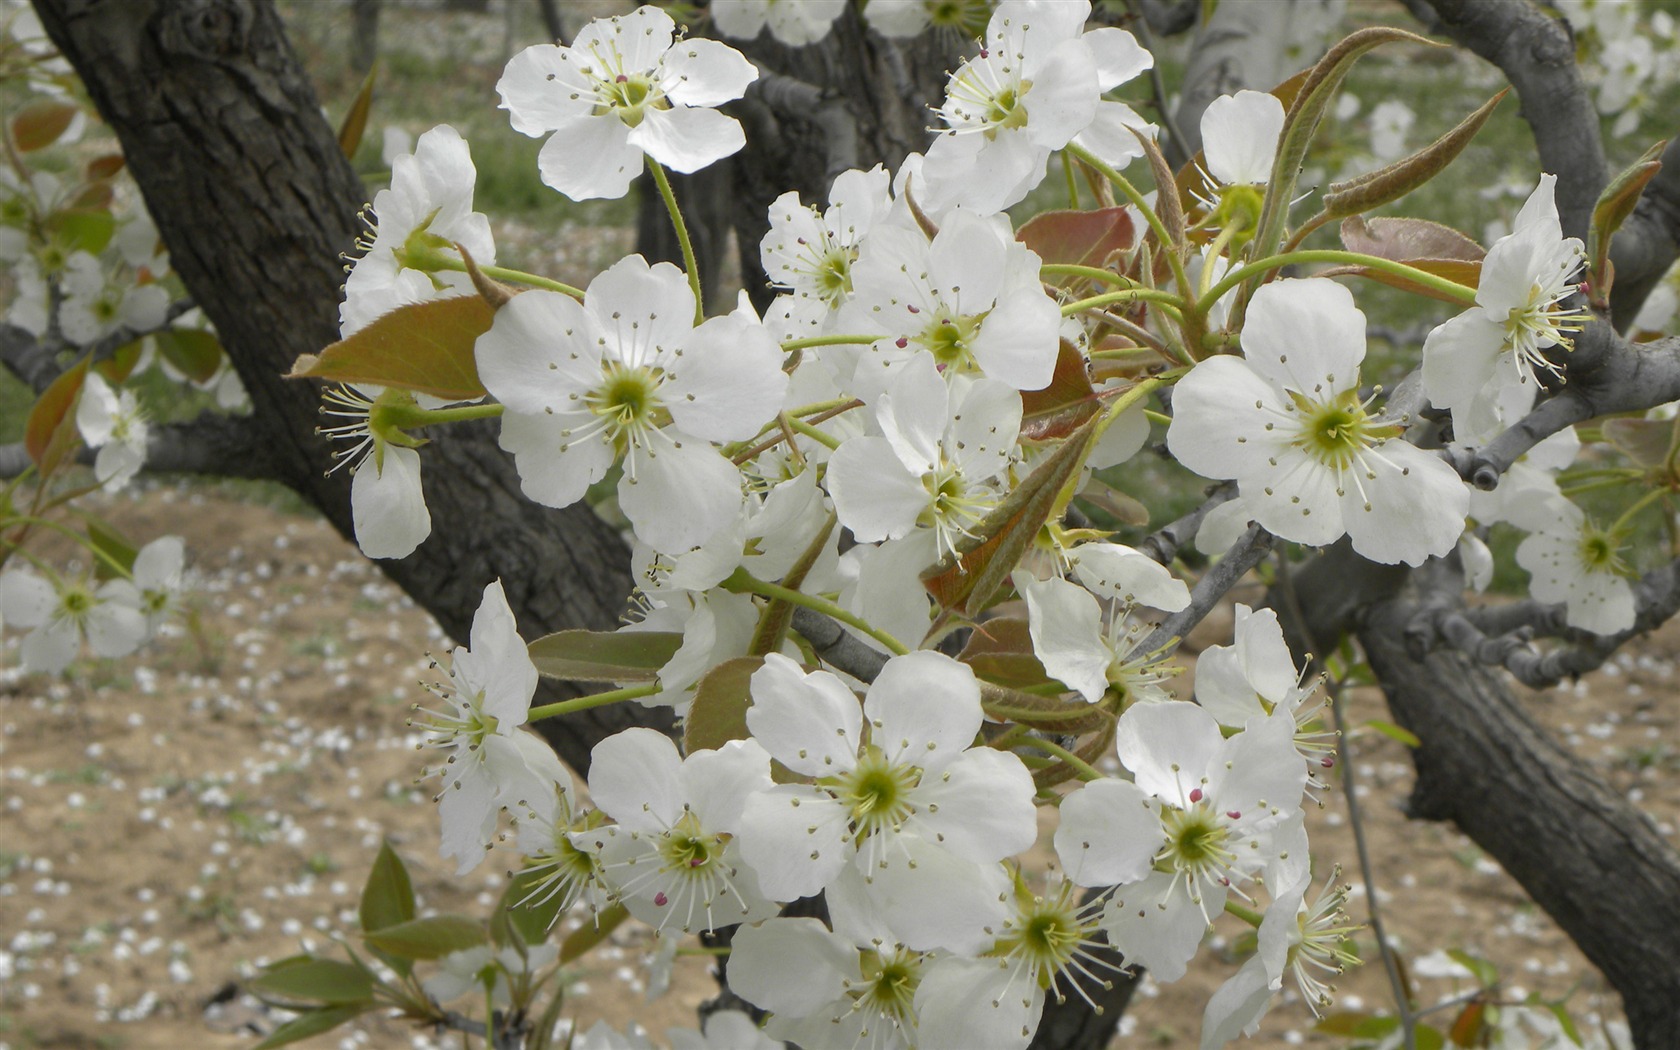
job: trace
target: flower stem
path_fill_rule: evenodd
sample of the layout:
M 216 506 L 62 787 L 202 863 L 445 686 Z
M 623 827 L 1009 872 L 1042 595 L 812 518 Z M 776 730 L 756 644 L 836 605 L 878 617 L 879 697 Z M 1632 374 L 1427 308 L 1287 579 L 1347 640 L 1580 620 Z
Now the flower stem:
M 1316 249 L 1286 252 L 1261 259 L 1234 269 L 1198 299 L 1194 306 L 1195 311 L 1204 312 L 1225 293 L 1253 276 L 1298 263 L 1319 263 L 1363 266 L 1403 277 L 1412 282 L 1441 293 L 1466 306 L 1475 305 L 1476 290 L 1442 277 L 1399 262 L 1359 253 L 1337 250 Z
M 681 249 L 690 286 L 696 302 L 695 325 L 702 323 L 706 317 L 697 262 L 688 230 L 677 203 L 667 175 L 662 165 L 648 157 L 647 162 L 674 225 Z
M 1183 263 L 1176 250 L 1176 245 L 1158 215 L 1132 183 L 1111 166 L 1102 161 L 1083 147 L 1070 143 L 1067 150 L 1105 177 L 1129 199 L 1139 210 L 1156 235 L 1158 242 L 1165 253 L 1179 288 L 1187 293 L 1192 286 Z
M 1180 316 L 1180 309 L 1184 304 L 1183 297 L 1163 290 L 1143 288 L 1130 288 L 1117 291 L 1109 292 L 1065 304 L 1061 309 L 1062 316 L 1067 317 L 1088 309 L 1098 308 L 1112 304 L 1139 301 L 1149 301 L 1158 303 L 1171 314 L 1176 317 Z
M 1071 751 L 1052 742 L 1038 737 L 1024 736 L 1016 743 L 1045 751 L 1054 756 L 1074 770 L 1082 781 L 1089 782 L 1104 779 L 1104 775 Z
M 503 415 L 504 406 L 498 403 L 482 403 L 435 409 L 428 409 L 413 405 L 393 405 L 382 408 L 382 421 L 404 430 L 484 418 L 494 418 Z
M 580 300 L 584 297 L 584 291 L 562 282 L 524 271 L 492 265 L 478 264 L 477 269 L 487 277 L 494 279 L 562 293 Z M 441 257 L 430 261 L 430 267 L 455 272 L 468 272 L 464 260 Z
M 619 702 L 654 695 L 661 689 L 657 682 L 650 682 L 584 696 L 530 708 L 526 722 L 533 722 Z
M 1226 912 L 1235 916 L 1257 929 L 1263 920 L 1263 915 L 1228 898 L 1224 907 Z
M 911 650 L 894 637 L 831 601 L 772 583 L 757 579 L 744 569 L 739 568 L 718 586 L 732 593 L 749 593 L 780 600 L 815 611 L 839 622 L 855 628 L 879 642 L 895 655 L 904 655 Z
M 883 337 L 876 335 L 857 335 L 839 334 L 791 340 L 782 343 L 781 347 L 787 353 L 811 347 L 842 345 L 867 345 Z
M 1634 516 L 1655 501 L 1668 495 L 1668 490 L 1664 488 L 1657 488 L 1645 494 L 1617 518 L 1610 528 L 1611 535 L 1620 535 Z
M 1073 264 L 1044 263 L 1041 267 L 1041 274 L 1056 276 L 1076 276 L 1129 288 L 1138 286 L 1137 282 L 1113 271 L 1097 267 Z

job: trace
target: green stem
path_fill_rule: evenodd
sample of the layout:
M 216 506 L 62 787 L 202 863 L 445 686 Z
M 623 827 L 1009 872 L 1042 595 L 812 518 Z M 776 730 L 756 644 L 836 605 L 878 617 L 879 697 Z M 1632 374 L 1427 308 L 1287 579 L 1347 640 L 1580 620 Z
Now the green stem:
M 583 291 L 565 283 L 520 270 L 491 265 L 478 265 L 479 272 L 492 279 L 520 284 L 535 288 L 559 292 L 580 300 L 585 296 Z M 428 268 L 465 273 L 467 268 L 463 260 L 444 257 L 429 259 Z
M 1069 201 L 1069 209 L 1079 210 L 1080 204 L 1078 188 L 1072 158 L 1064 151 L 1061 155 Z
M 1087 782 L 1105 779 L 1104 775 L 1071 751 L 1052 742 L 1038 737 L 1027 736 L 1018 741 L 1019 744 L 1042 750 L 1054 756 L 1075 770 L 1081 780 Z
M 1205 296 L 1212 282 L 1212 278 L 1215 268 L 1213 263 L 1224 251 L 1236 234 L 1236 227 L 1229 224 L 1220 230 L 1204 255 L 1204 262 L 1199 278 L 1196 295 Z
M 530 708 L 527 718 L 528 723 L 620 702 L 653 695 L 661 691 L 658 682 L 649 682 Z
M 1161 247 L 1166 252 L 1169 264 L 1180 289 L 1186 292 L 1192 287 L 1183 263 L 1176 250 L 1177 246 L 1157 214 L 1134 185 L 1116 170 L 1083 147 L 1070 143 L 1067 150 L 1100 173 L 1125 195 L 1132 204 L 1137 207 L 1154 232 Z M 1169 187 L 1161 191 L 1168 192 L 1174 191 Z
M 1065 304 L 1061 309 L 1062 317 L 1071 316 L 1084 310 L 1103 307 L 1113 304 L 1140 301 L 1156 302 L 1176 318 L 1181 316 L 1180 311 L 1185 303 L 1183 297 L 1163 290 L 1142 288 L 1130 288 L 1117 291 L 1104 293 Z
M 120 563 L 110 554 L 91 542 L 88 538 L 61 523 L 42 518 L 26 515 L 19 515 L 7 519 L 6 526 L 21 524 L 50 529 L 61 534 L 84 547 L 108 566 L 115 575 L 125 579 L 133 578 L 131 570 Z M 45 568 L 40 562 L 18 548 L 18 553 L 40 568 Z
M 1287 252 L 1271 256 L 1234 269 L 1198 299 L 1192 309 L 1204 313 L 1228 291 L 1255 275 L 1275 270 L 1288 265 L 1300 263 L 1319 263 L 1363 266 L 1399 276 L 1443 294 L 1467 306 L 1475 305 L 1476 290 L 1403 263 L 1354 252 L 1324 249 Z
M 875 342 L 884 337 L 877 335 L 855 335 L 841 334 L 790 340 L 780 345 L 785 352 L 791 352 L 811 347 L 842 345 L 865 345 Z
M 481 403 L 436 409 L 425 409 L 416 404 L 401 404 L 382 406 L 379 410 L 381 423 L 405 430 L 477 419 L 500 417 L 504 411 L 504 406 L 498 403 Z
M 1657 500 L 1669 495 L 1668 489 L 1658 488 L 1647 493 L 1620 515 L 1609 530 L 1612 535 L 1620 535 L 1630 520 L 1639 512 Z
M 695 324 L 699 325 L 705 320 L 704 306 L 697 262 L 690 237 L 665 171 L 661 165 L 649 157 L 647 162 L 675 227 L 690 285 L 696 304 Z
M 840 440 L 797 417 L 789 416 L 787 420 L 788 425 L 794 430 L 809 437 L 833 451 L 838 449 L 840 445 Z
M 1125 276 L 1103 268 L 1074 264 L 1061 264 L 1047 263 L 1041 265 L 1041 274 L 1056 276 L 1062 275 L 1083 277 L 1091 280 L 1128 287 L 1137 287 L 1137 282 Z
M 1232 899 L 1228 898 L 1224 907 L 1225 911 L 1239 918 L 1258 929 L 1264 918 L 1262 914 L 1238 903 Z
M 786 601 L 794 605 L 811 609 L 839 622 L 855 628 L 879 642 L 895 655 L 905 655 L 910 649 L 894 637 L 831 601 L 758 579 L 743 569 L 738 569 L 718 586 L 732 593 L 749 593 Z

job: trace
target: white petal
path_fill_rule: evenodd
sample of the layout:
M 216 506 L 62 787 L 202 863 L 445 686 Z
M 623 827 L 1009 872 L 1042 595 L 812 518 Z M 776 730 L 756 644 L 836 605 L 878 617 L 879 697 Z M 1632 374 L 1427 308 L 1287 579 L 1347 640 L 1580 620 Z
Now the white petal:
M 1140 604 L 1170 612 L 1181 610 L 1191 604 L 1188 586 L 1164 566 L 1134 549 L 1113 543 L 1094 542 L 1079 545 L 1071 553 L 1075 573 L 1081 582 L 1098 595 L 1132 604 Z
M 1109 902 L 1102 924 L 1112 943 L 1121 950 L 1128 965 L 1140 965 L 1148 969 L 1157 980 L 1170 983 L 1182 977 L 1186 971 L 1188 962 L 1195 954 L 1208 927 L 1202 908 L 1211 916 L 1217 916 L 1223 909 L 1228 890 L 1219 885 L 1204 893 L 1202 907 L 1188 900 L 1181 885 L 1168 894 L 1174 875 L 1157 871 L 1136 885 L 1122 889 Z
M 585 426 L 594 419 L 588 412 L 571 414 L 525 414 L 509 411 L 501 416 L 500 447 L 514 454 L 522 490 L 527 497 L 546 506 L 563 509 L 581 499 L 590 485 L 604 477 L 614 460 L 613 448 L 598 435 L 581 441 L 572 441 L 566 435 L 571 428 Z
M 629 132 L 628 142 L 667 168 L 683 173 L 692 173 L 739 151 L 745 144 L 744 131 L 738 121 L 714 109 L 678 107 L 673 109 L 646 111 L 641 123 Z
M 795 1017 L 807 1016 L 842 994 L 842 981 L 859 976 L 856 950 L 842 943 L 817 920 L 809 918 L 773 918 L 755 926 L 745 926 L 736 931 L 726 965 L 730 989 L 761 1008 Z
M 636 535 L 655 549 L 665 553 L 681 553 L 704 542 L 722 528 L 738 513 L 743 499 L 740 471 L 709 444 L 667 431 L 672 442 L 638 457 L 636 476 L 632 478 L 628 471 L 618 484 L 619 505 L 633 525 Z
M 422 491 L 419 453 L 413 449 L 386 444 L 381 458 L 369 455 L 354 472 L 351 489 L 353 523 L 358 545 L 366 557 L 373 558 L 404 558 L 413 552 L 431 533 L 431 520 Z
M 1463 530 L 1468 509 L 1468 490 L 1456 471 L 1436 455 L 1395 438 L 1365 457 L 1374 476 L 1362 478 L 1366 500 L 1361 502 L 1355 492 L 1343 498 L 1343 514 L 1355 551 L 1374 561 L 1391 564 L 1401 562 L 1417 567 L 1430 557 L 1442 557 L 1454 547 Z
M 1200 786 L 1224 740 L 1215 719 L 1197 704 L 1175 702 L 1134 705 L 1122 715 L 1116 730 L 1116 750 L 1121 761 L 1135 774 L 1138 787 L 1175 805 L 1188 805 L 1187 793 Z
M 1015 755 L 985 746 L 967 749 L 937 777 L 926 776 L 911 795 L 918 812 L 907 821 L 905 829 L 937 842 L 956 856 L 979 863 L 999 861 L 1031 848 L 1037 836 L 1033 781 L 1027 769 Z
M 1065 797 L 1060 810 L 1060 822 L 1054 837 L 1054 847 L 1069 879 L 1080 886 L 1107 886 L 1127 884 L 1141 880 L 1153 869 L 1154 857 L 1165 840 L 1156 804 L 1136 784 L 1112 778 L 1089 782 Z
M 658 731 L 639 727 L 625 730 L 600 742 L 591 752 L 589 783 L 590 795 L 596 806 L 613 817 L 626 829 L 650 832 L 663 831 L 682 817 L 684 799 L 678 776 L 682 761 L 670 739 Z
M 643 167 L 643 150 L 630 141 L 631 131 L 614 113 L 581 116 L 560 127 L 544 144 L 538 155 L 539 174 L 543 182 L 573 200 L 621 199 Z
M 1277 388 L 1291 390 L 1322 400 L 1358 385 L 1359 367 L 1366 353 L 1365 319 L 1347 288 L 1329 279 L 1284 279 L 1262 286 L 1252 297 L 1241 337 L 1244 354 L 1253 369 Z
M 1267 93 L 1245 90 L 1230 96 L 1221 96 L 1209 104 L 1202 116 L 1201 127 L 1205 158 L 1209 173 L 1223 185 L 1265 184 L 1269 179 L 1285 118 L 1284 108 L 1277 98 Z
M 871 742 L 882 750 L 890 760 L 908 762 L 934 774 L 954 761 L 973 740 L 983 721 L 978 681 L 968 666 L 936 652 L 918 651 L 895 657 L 888 661 L 866 693 L 863 712 L 872 725 Z
M 806 785 L 780 785 L 753 795 L 746 800 L 739 839 L 743 859 L 755 870 L 763 893 L 776 900 L 791 901 L 816 894 L 830 885 L 855 851 L 850 844 L 849 815 L 845 807 L 821 789 Z
M 884 862 L 864 872 L 869 898 L 906 947 L 923 951 L 942 949 L 961 954 L 972 954 L 991 946 L 1008 910 L 1004 903 L 1011 884 L 1001 865 L 970 863 L 915 835 L 895 835 Z
M 903 537 L 915 528 L 919 515 L 929 506 L 930 496 L 920 477 L 908 472 L 888 438 L 865 436 L 846 440 L 829 460 L 827 484 L 840 520 L 863 543 Z
M 862 708 L 856 696 L 835 676 L 822 670 L 806 675 L 795 662 L 779 654 L 770 654 L 751 680 L 752 703 L 746 714 L 748 728 L 773 756 L 789 768 L 810 776 L 827 776 L 853 769 L 861 744 Z
M 667 96 L 680 106 L 711 107 L 742 97 L 747 87 L 758 77 L 758 71 L 739 51 L 720 42 L 702 39 L 688 39 L 676 43 L 662 60 Z
M 689 434 L 720 442 L 743 440 L 753 437 L 763 424 L 774 418 L 782 404 L 789 380 L 781 368 L 783 353 L 764 325 L 734 313 L 706 321 L 689 336 L 683 357 L 670 370 L 662 392 L 677 426 Z
M 1049 674 L 1081 693 L 1088 702 L 1096 703 L 1108 688 L 1107 671 L 1115 657 L 1102 635 L 1102 611 L 1095 598 L 1081 587 L 1059 579 L 1037 581 L 1024 574 L 1017 574 L 1015 584 L 1028 606 L 1031 637 L 1035 653 Z
M 970 959 L 946 956 L 929 963 L 915 992 L 915 1004 L 924 1046 L 940 1045 L 975 1050 L 1025 1050 L 1041 1018 L 1045 995 L 1029 972 L 1023 973 L 1004 958 Z

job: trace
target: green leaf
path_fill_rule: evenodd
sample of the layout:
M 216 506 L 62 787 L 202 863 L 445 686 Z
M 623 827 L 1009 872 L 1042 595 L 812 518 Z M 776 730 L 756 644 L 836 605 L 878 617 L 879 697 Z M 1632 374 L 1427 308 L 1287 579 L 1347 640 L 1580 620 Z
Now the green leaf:
M 1393 723 L 1383 720 L 1373 719 L 1362 723 L 1362 727 L 1372 729 L 1394 740 L 1411 749 L 1415 749 L 1421 746 L 1421 741 L 1416 735 Z
M 1360 56 L 1381 44 L 1406 41 L 1432 47 L 1444 46 L 1412 33 L 1393 28 L 1377 26 L 1356 31 L 1334 46 L 1308 73 L 1287 113 L 1256 233 L 1253 252 L 1256 258 L 1272 255 L 1280 243 L 1289 205 L 1295 196 L 1295 186 L 1308 149 L 1323 117 L 1333 102 L 1342 81 Z
M 1385 1017 L 1380 1018 L 1367 1012 L 1359 1011 L 1338 1011 L 1326 1015 L 1314 1025 L 1313 1031 L 1333 1035 L 1352 1036 L 1370 1034 L 1361 1031 L 1362 1027 L 1373 1021 L 1387 1023 L 1389 1031 L 1398 1026 L 1398 1019 Z
M 1034 652 L 1027 620 L 1013 617 L 997 617 L 976 625 L 958 659 L 970 666 L 979 678 L 1002 686 L 1031 687 L 1051 680 Z
M 410 877 L 402 860 L 387 841 L 382 842 L 380 850 L 371 868 L 361 896 L 359 915 L 360 926 L 365 933 L 389 928 L 413 920 L 417 911 Z
M 1030 441 L 1046 441 L 1066 437 L 1102 410 L 1102 402 L 1091 381 L 1085 358 L 1071 342 L 1063 338 L 1060 343 L 1054 372 L 1050 383 L 1041 390 L 1022 392 L 1023 414 L 1020 429 L 1020 439 Z
M 31 152 L 52 145 L 65 133 L 79 111 L 77 106 L 60 98 L 42 97 L 28 102 L 13 116 L 10 128 L 14 144 L 20 152 Z
M 694 699 L 684 723 L 684 753 L 691 754 L 698 750 L 717 749 L 732 740 L 747 740 L 751 735 L 746 722 L 746 712 L 750 704 L 750 677 L 765 663 L 762 656 L 732 658 L 712 668 L 697 683 Z
M 1062 489 L 1080 471 L 1103 416 L 1096 417 L 1066 439 L 1058 449 L 1040 462 L 1037 468 L 984 519 L 976 525 L 954 558 L 948 557 L 922 574 L 923 584 L 945 610 L 956 610 L 972 618 L 988 606 L 1060 501 Z
M 372 1003 L 358 1005 L 336 1006 L 306 1013 L 284 1024 L 252 1049 L 267 1050 L 286 1045 L 326 1032 L 355 1018 L 372 1007 Z
M 338 141 L 344 156 L 348 159 L 353 159 L 364 135 L 370 111 L 377 67 L 377 62 L 367 73 L 338 130 Z
M 36 400 L 25 423 L 25 447 L 43 479 L 53 474 L 66 457 L 72 454 L 82 441 L 75 420 L 75 410 L 89 366 L 89 359 L 85 356 L 49 385 Z
M 658 671 L 676 654 L 684 639 L 680 632 L 632 631 L 603 632 L 574 629 L 545 636 L 528 643 L 528 653 L 540 674 L 558 679 L 600 682 L 650 682 L 656 680 Z
M 1607 420 L 1601 425 L 1603 436 L 1637 464 L 1648 469 L 1663 466 L 1668 460 L 1680 431 L 1673 420 L 1662 420 L 1620 417 Z
M 84 519 L 84 527 L 89 541 L 94 550 L 103 553 L 107 557 L 96 557 L 94 563 L 95 577 L 102 580 L 114 578 L 117 574 L 111 563 L 115 562 L 125 570 L 131 573 L 138 551 L 115 527 L 89 513 Z
M 506 928 L 517 935 L 527 946 L 545 943 L 557 917 L 565 895 L 561 893 L 547 893 L 542 890 L 543 874 L 526 869 L 515 874 L 506 887 L 498 905 L 498 917 L 505 919 Z
M 1132 247 L 1135 233 L 1130 216 L 1124 207 L 1110 207 L 1093 210 L 1054 210 L 1040 213 L 1023 224 L 1017 232 L 1017 239 L 1038 255 L 1044 263 L 1067 264 L 1104 268 L 1111 256 Z M 1069 275 L 1058 275 L 1049 278 L 1050 284 L 1065 284 L 1082 279 Z
M 596 913 L 593 922 L 587 922 L 564 939 L 560 948 L 559 961 L 563 964 L 568 964 L 583 956 L 590 950 L 610 937 L 611 933 L 629 917 L 629 911 L 621 904 L 614 904 Z
M 1576 1025 L 1566 1007 L 1562 1002 L 1544 1004 L 1557 1020 L 1564 1033 L 1575 1046 L 1582 1046 L 1584 1041 Z
M 44 225 L 49 236 L 68 254 L 81 249 L 98 256 L 108 246 L 116 228 L 115 219 L 109 211 L 99 208 L 69 208 L 55 212 L 47 218 Z
M 369 946 L 409 960 L 430 960 L 486 943 L 487 936 L 482 923 L 464 916 L 454 915 L 442 915 L 412 920 L 374 931 L 364 932 L 364 939 Z
M 1508 92 L 1508 88 L 1501 91 L 1457 126 L 1428 146 L 1383 168 L 1328 187 L 1323 198 L 1323 210 L 1329 217 L 1335 218 L 1362 213 L 1399 199 L 1432 179 L 1448 166 L 1470 142 Z
M 1593 210 L 1588 239 L 1588 281 L 1592 304 L 1602 309 L 1607 305 L 1613 279 L 1609 259 L 1610 246 L 1615 233 L 1635 208 L 1646 186 L 1661 169 L 1660 155 L 1667 145 L 1665 139 L 1653 145 L 1632 165 L 1613 178 L 1602 192 Z
M 1491 962 L 1472 955 L 1460 949 L 1452 949 L 1447 952 L 1448 956 L 1469 970 L 1483 988 L 1491 989 L 1499 984 L 1499 970 Z
M 475 367 L 474 348 L 478 337 L 490 329 L 495 310 L 477 294 L 440 299 L 398 307 L 347 338 L 325 348 L 319 356 L 301 355 L 287 378 L 311 378 L 403 388 L 450 400 L 470 400 L 486 394 Z
M 224 355 L 224 351 L 216 335 L 208 330 L 186 328 L 161 331 L 153 335 L 159 353 L 170 365 L 196 383 L 205 383 L 220 369 Z
M 259 997 L 282 1004 L 315 1003 L 330 1005 L 365 1003 L 370 1005 L 375 982 L 373 975 L 360 966 L 335 960 L 300 956 L 281 961 L 269 967 L 249 983 L 248 988 Z

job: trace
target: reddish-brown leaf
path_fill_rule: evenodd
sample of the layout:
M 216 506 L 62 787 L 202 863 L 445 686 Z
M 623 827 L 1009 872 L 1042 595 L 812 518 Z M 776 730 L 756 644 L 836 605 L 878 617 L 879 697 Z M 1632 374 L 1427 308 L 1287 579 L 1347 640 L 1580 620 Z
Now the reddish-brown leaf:
M 75 421 L 75 409 L 89 366 L 88 358 L 84 357 L 44 390 L 31 410 L 25 426 L 25 447 L 43 477 L 50 476 L 79 443 L 80 438 Z
M 475 399 L 487 393 L 477 375 L 474 350 L 477 339 L 491 327 L 495 310 L 477 294 L 429 301 L 397 308 L 342 341 L 329 345 L 319 356 L 302 355 L 287 378 L 314 378 L 404 388 L 451 400 Z

